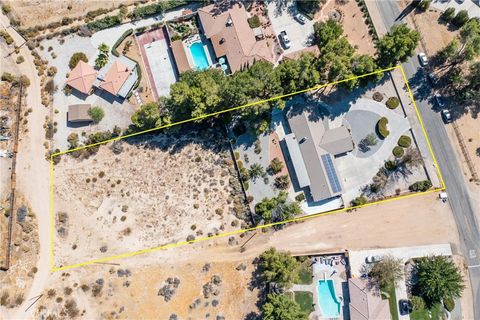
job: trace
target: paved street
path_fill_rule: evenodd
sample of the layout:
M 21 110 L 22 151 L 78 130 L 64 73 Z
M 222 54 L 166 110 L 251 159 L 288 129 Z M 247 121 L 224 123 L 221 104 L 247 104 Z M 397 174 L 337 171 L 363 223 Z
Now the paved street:
M 452 209 L 459 234 L 461 245 L 460 250 L 465 257 L 469 266 L 470 280 L 473 292 L 475 319 L 480 319 L 480 240 L 478 224 L 475 217 L 472 201 L 465 183 L 458 160 L 449 139 L 443 123 L 439 114 L 433 110 L 433 107 L 428 100 L 417 100 L 417 104 L 428 135 L 444 178 L 449 198 L 449 203 Z M 401 12 L 396 1 L 378 1 L 370 2 L 368 6 L 375 6 L 380 13 L 381 21 L 374 21 L 375 24 L 384 24 L 379 29 L 384 28 L 389 29 L 394 23 L 402 23 L 403 17 L 397 20 Z M 403 64 L 408 79 L 412 79 L 416 76 L 420 69 L 417 57 L 413 57 L 407 62 Z

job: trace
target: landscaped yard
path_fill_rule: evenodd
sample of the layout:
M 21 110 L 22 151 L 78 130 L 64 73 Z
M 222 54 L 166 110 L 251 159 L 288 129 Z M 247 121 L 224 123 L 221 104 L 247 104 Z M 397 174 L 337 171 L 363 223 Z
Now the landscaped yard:
M 381 291 L 387 293 L 389 296 L 389 306 L 392 319 L 393 320 L 398 320 L 398 314 L 397 301 L 395 293 L 395 288 L 393 284 L 388 285 L 388 286 L 381 288 Z
M 413 311 L 410 315 L 410 319 L 413 320 L 424 320 L 437 319 L 441 319 L 442 309 L 444 308 L 438 303 L 434 305 L 429 309 L 419 310 Z
M 308 315 L 314 310 L 313 307 L 313 295 L 311 292 L 305 291 L 295 291 L 294 295 L 294 299 L 296 303 L 300 306 L 300 309 Z
M 299 271 L 299 280 L 298 284 L 302 284 L 307 285 L 312 284 L 312 268 L 310 259 L 307 259 L 302 263 L 300 268 Z

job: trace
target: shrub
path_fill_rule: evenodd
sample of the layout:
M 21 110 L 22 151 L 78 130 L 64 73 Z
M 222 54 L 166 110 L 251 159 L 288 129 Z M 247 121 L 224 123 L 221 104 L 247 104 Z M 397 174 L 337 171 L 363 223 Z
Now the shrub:
M 360 196 L 356 198 L 351 201 L 351 205 L 355 207 L 356 206 L 362 205 L 367 203 L 367 198 L 363 196 Z
M 422 11 L 427 11 L 430 6 L 431 2 L 431 0 L 422 0 L 418 6 L 418 8 Z
M 400 147 L 407 148 L 411 145 L 411 138 L 408 136 L 403 135 L 399 138 L 398 143 L 398 144 Z
M 392 171 L 396 169 L 397 167 L 397 163 L 394 161 L 390 160 L 385 162 L 385 168 L 388 170 Z
M 93 32 L 99 31 L 105 29 L 115 26 L 121 23 L 121 20 L 119 16 L 106 16 L 106 17 L 99 19 L 89 23 L 86 25 L 89 30 Z
M 444 299 L 443 303 L 445 307 L 446 310 L 450 312 L 455 308 L 455 304 L 454 300 L 450 297 L 448 297 Z
M 94 106 L 96 107 L 91 107 L 88 111 L 88 113 L 92 118 L 95 123 L 99 123 L 103 118 L 104 116 L 104 112 L 102 108 L 98 106 Z
M 2 12 L 6 15 L 10 13 L 12 9 L 10 5 L 8 4 L 3 4 L 2 7 Z
M 262 150 L 260 141 L 258 140 L 255 142 L 254 149 L 255 154 L 260 154 Z
M 412 307 L 414 311 L 417 310 L 424 310 L 425 308 L 425 302 L 422 297 L 416 296 L 412 296 L 410 300 Z
M 454 18 L 455 14 L 455 9 L 453 7 L 449 7 L 442 13 L 441 18 L 442 19 L 447 22 L 449 22 Z
M 70 69 L 74 69 L 78 63 L 79 61 L 88 62 L 88 59 L 84 52 L 77 52 L 75 53 L 74 53 L 70 59 L 69 64 Z
M 379 92 L 375 92 L 373 95 L 373 100 L 378 101 L 376 102 L 381 102 L 383 99 L 383 95 Z
M 47 69 L 47 75 L 51 77 L 53 77 L 57 72 L 57 68 L 55 66 L 51 66 L 51 67 Z
M 20 56 L 17 57 L 16 62 L 18 64 L 20 64 L 24 62 L 25 61 L 24 57 L 20 55 Z
M 466 10 L 462 10 L 458 12 L 452 20 L 453 25 L 454 25 L 459 28 L 463 26 L 469 19 L 469 16 L 467 11 Z
M 283 164 L 280 160 L 279 158 L 273 158 L 268 168 L 267 169 L 270 173 L 275 174 L 279 173 L 283 168 Z
M 290 185 L 290 180 L 288 175 L 283 175 L 275 178 L 274 186 L 278 189 L 283 190 L 287 189 Z
M 413 184 L 409 186 L 409 190 L 412 191 L 416 192 L 420 191 L 422 192 L 426 191 L 432 187 L 432 182 L 431 184 L 430 180 L 425 180 L 421 181 L 418 181 Z
M 399 99 L 396 97 L 390 97 L 386 102 L 387 107 L 390 109 L 396 109 L 398 107 L 399 103 Z
M 26 87 L 30 86 L 30 82 L 29 78 L 25 75 L 21 75 L 19 79 L 19 83 L 20 82 L 22 86 Z
M 395 146 L 392 151 L 393 155 L 397 158 L 399 158 L 403 156 L 404 154 L 404 149 L 402 148 L 403 147 Z
M 388 120 L 386 117 L 382 117 L 377 123 L 377 130 L 380 136 L 384 139 L 387 137 L 388 137 L 389 133 L 390 133 L 387 128 Z
M 15 79 L 15 77 L 11 74 L 7 72 L 3 72 L 2 77 L 1 75 L 1 80 L 4 81 L 6 81 L 12 83 Z
M 252 29 L 260 27 L 261 23 L 259 17 L 255 15 L 247 19 L 249 25 Z
M 299 194 L 295 197 L 296 202 L 297 201 L 300 202 L 305 200 L 305 196 L 303 192 Z

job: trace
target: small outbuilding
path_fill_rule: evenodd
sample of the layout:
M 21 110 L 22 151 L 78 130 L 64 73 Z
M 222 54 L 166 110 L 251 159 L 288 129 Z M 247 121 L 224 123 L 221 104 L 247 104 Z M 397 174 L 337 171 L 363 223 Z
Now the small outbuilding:
M 73 105 L 69 105 L 68 109 L 67 118 L 68 122 L 76 123 L 81 122 L 89 122 L 93 121 L 93 120 L 89 114 L 90 104 L 77 104 Z

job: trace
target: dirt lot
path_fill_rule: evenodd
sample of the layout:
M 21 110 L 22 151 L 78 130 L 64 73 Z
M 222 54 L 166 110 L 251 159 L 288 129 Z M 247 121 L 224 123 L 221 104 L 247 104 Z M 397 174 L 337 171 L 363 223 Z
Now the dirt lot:
M 352 45 L 357 47 L 357 52 L 360 54 L 368 54 L 372 55 L 375 54 L 375 49 L 372 38 L 368 32 L 368 28 L 364 21 L 362 13 L 356 1 L 347 1 L 344 3 L 334 0 L 329 0 L 323 8 L 316 14 L 315 19 L 327 20 L 334 9 L 342 15 L 341 23 L 344 30 L 344 34 Z
M 182 127 L 186 134 L 160 134 L 153 137 L 146 136 L 100 147 L 99 153 L 81 161 L 66 155 L 55 168 L 54 181 L 57 232 L 55 253 L 57 265 L 70 264 L 162 245 L 180 241 L 191 240 L 199 236 L 205 237 L 238 228 L 243 224 L 237 217 L 242 217 L 245 209 L 241 199 L 240 187 L 234 171 L 227 144 L 220 130 L 192 131 L 190 127 Z
M 16 18 L 20 20 L 22 26 L 28 27 L 32 27 L 40 24 L 45 25 L 60 20 L 64 17 L 76 18 L 83 16 L 89 11 L 93 11 L 102 8 L 107 8 L 115 9 L 121 4 L 131 4 L 137 1 L 132 0 L 106 0 L 94 1 L 72 0 L 59 0 L 55 1 L 35 0 L 8 0 L 3 2 L 10 4 L 12 8 L 12 12 Z
M 451 30 L 446 24 L 440 22 L 439 18 L 441 13 L 442 12 L 431 7 L 427 12 L 412 11 L 408 16 L 409 23 L 419 31 L 421 36 L 421 46 L 422 48 L 428 56 L 432 56 L 439 50 L 446 46 L 450 41 L 458 35 L 458 31 Z M 403 11 L 411 2 L 406 0 L 399 2 Z

